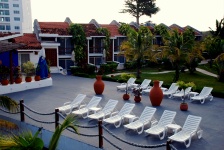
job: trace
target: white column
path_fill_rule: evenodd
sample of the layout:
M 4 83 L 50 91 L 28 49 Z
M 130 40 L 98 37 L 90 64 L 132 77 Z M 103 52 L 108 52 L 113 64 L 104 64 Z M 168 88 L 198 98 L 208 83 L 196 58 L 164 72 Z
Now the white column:
M 88 57 L 87 61 L 88 59 L 88 65 L 89 63 L 89 39 L 87 39 L 87 50 L 88 48 L 87 53 Z

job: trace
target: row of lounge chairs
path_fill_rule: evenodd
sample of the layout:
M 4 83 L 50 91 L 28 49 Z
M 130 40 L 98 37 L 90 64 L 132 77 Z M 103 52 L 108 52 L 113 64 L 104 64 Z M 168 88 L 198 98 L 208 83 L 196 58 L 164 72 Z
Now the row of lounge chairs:
M 160 86 L 163 92 L 163 95 L 168 97 L 169 98 L 180 98 L 183 100 L 186 95 L 190 100 L 191 102 L 197 100 L 201 102 L 202 105 L 204 103 L 206 98 L 209 98 L 211 102 L 213 99 L 213 97 L 211 93 L 213 89 L 212 87 L 203 87 L 202 91 L 199 93 L 190 91 L 192 90 L 192 87 L 189 87 L 185 89 L 185 92 L 182 88 L 181 90 L 177 89 L 180 87 L 175 83 L 172 83 L 168 89 L 162 87 L 163 81 L 159 81 L 159 88 Z M 149 79 L 144 79 L 142 83 L 140 85 L 135 83 L 136 79 L 136 78 L 131 77 L 127 82 L 128 83 L 122 83 L 122 84 L 117 86 L 117 90 L 129 90 L 137 87 L 142 89 L 142 94 L 146 94 L 150 92 L 152 87 L 150 86 L 151 80 Z
M 60 112 L 68 114 L 68 113 L 72 113 L 83 118 L 98 120 L 102 120 L 104 124 L 111 124 L 118 128 L 123 124 L 126 131 L 129 130 L 133 130 L 140 134 L 144 132 L 146 136 L 149 135 L 154 135 L 159 136 L 159 139 L 164 139 L 167 134 L 169 125 L 175 124 L 174 119 L 176 115 L 176 111 L 165 110 L 159 120 L 155 119 L 154 115 L 157 109 L 152 107 L 146 106 L 139 117 L 131 114 L 136 104 L 130 103 L 125 103 L 122 108 L 118 111 L 114 111 L 119 101 L 117 100 L 110 99 L 103 108 L 98 106 L 102 98 L 101 97 L 93 96 L 89 102 L 89 103 L 85 105 L 81 105 L 80 101 L 84 101 L 82 100 L 87 96 L 83 94 L 78 94 L 74 101 L 66 105 L 59 107 L 58 108 Z M 182 128 L 179 126 L 180 131 L 175 133 L 174 135 L 168 137 L 170 140 L 184 143 L 186 147 L 189 147 L 191 143 L 191 139 L 194 135 L 198 135 L 199 140 L 202 136 L 202 131 L 199 126 L 201 121 L 201 117 L 192 115 L 188 115 L 188 116 Z M 129 119 L 128 124 L 124 124 L 124 120 L 129 116 L 133 116 Z

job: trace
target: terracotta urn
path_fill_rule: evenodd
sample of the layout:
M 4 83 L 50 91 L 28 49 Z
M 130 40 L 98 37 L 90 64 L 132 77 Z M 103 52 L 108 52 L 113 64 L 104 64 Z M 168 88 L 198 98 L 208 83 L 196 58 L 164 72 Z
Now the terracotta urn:
M 1 82 L 2 85 L 5 86 L 9 84 L 9 80 L 7 79 L 2 79 Z
M 135 102 L 138 103 L 141 101 L 141 96 L 135 96 L 134 99 Z
M 17 77 L 16 79 L 15 77 L 15 82 L 16 84 L 20 84 L 22 82 L 22 78 L 21 77 Z
M 161 103 L 163 98 L 163 92 L 159 86 L 159 81 L 157 80 L 155 80 L 152 88 L 149 94 L 149 98 L 151 102 L 152 106 L 160 106 Z
M 186 103 L 181 103 L 180 106 L 180 110 L 185 111 L 189 110 L 188 109 L 188 104 Z
M 123 100 L 129 100 L 130 96 L 129 94 L 124 94 L 123 96 Z
M 25 80 L 27 82 L 31 82 L 32 81 L 32 77 L 26 77 Z
M 94 90 L 97 95 L 101 95 L 102 94 L 104 90 L 104 86 L 105 86 L 103 81 L 102 80 L 102 75 L 96 75 L 96 80 L 94 84 Z

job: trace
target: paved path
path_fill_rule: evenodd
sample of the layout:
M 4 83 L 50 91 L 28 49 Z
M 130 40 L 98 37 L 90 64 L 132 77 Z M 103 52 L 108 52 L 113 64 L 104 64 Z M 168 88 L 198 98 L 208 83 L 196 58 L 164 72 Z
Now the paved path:
M 181 102 L 181 99 L 169 99 L 165 96 L 160 106 L 156 108 L 155 118 L 159 119 L 164 110 L 170 110 L 178 112 L 175 118 L 176 123 L 182 126 L 188 114 L 201 116 L 202 120 L 200 126 L 203 131 L 203 137 L 199 140 L 193 137 L 191 145 L 187 150 L 209 150 L 213 149 L 218 150 L 222 150 L 224 146 L 223 142 L 224 140 L 224 128 L 223 124 L 224 122 L 223 118 L 224 114 L 224 99 L 215 97 L 213 101 L 206 100 L 205 104 L 201 104 L 198 102 L 188 102 L 189 110 L 185 112 L 178 109 Z M 58 106 L 62 106 L 65 102 L 73 100 L 77 94 L 82 93 L 87 95 L 85 102 L 88 102 L 95 94 L 93 88 L 94 79 L 85 78 L 73 76 L 57 74 L 52 74 L 53 86 L 49 87 L 8 94 L 7 95 L 16 100 L 24 99 L 25 104 L 34 110 L 43 113 L 49 113 L 54 111 Z M 139 116 L 146 105 L 152 107 L 148 95 L 143 95 L 141 103 L 134 103 L 132 95 L 129 101 L 122 100 L 122 96 L 124 92 L 117 91 L 116 86 L 120 84 L 115 82 L 104 81 L 105 87 L 103 95 L 98 95 L 103 98 L 100 104 L 103 107 L 109 99 L 115 99 L 119 101 L 118 105 L 115 109 L 119 110 L 126 103 L 133 103 L 137 104 L 133 110 L 133 114 Z M 144 133 L 139 135 L 133 132 L 125 132 L 124 127 L 116 128 L 113 126 L 106 126 L 109 130 L 115 134 L 116 136 L 131 142 L 143 145 L 153 145 L 165 143 L 167 139 L 167 137 L 163 140 L 159 140 L 158 137 L 150 136 L 145 137 Z M 87 143 L 96 147 L 98 146 L 98 137 L 88 137 L 75 135 L 69 132 L 65 132 L 62 134 L 75 139 Z M 119 141 L 104 131 L 104 135 L 112 142 L 123 149 L 137 150 L 141 149 Z M 26 117 L 25 123 L 26 122 L 39 127 L 41 126 L 50 131 L 54 131 L 54 124 L 38 123 Z M 53 121 L 55 116 L 40 116 L 28 112 L 30 116 L 43 121 Z M 93 125 L 97 122 L 79 118 L 78 123 L 85 126 Z M 79 128 L 80 133 L 87 134 L 98 134 L 97 129 L 83 129 Z M 108 143 L 104 141 L 104 150 L 114 150 L 115 148 Z M 186 150 L 185 145 L 178 143 L 172 143 L 179 150 Z M 6 114 L 1 112 L 2 115 L 19 120 L 19 114 L 15 115 Z M 164 150 L 165 146 L 160 148 L 156 148 L 156 150 Z

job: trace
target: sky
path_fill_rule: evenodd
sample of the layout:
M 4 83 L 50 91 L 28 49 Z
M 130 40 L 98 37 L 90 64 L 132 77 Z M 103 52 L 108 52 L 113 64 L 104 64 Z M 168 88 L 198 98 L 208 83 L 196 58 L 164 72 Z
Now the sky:
M 115 20 L 121 22 L 129 23 L 133 21 L 136 22 L 136 18 L 127 13 L 118 13 L 125 8 L 124 4 L 125 0 L 62 0 L 31 0 L 32 20 L 36 19 L 41 22 L 63 22 L 67 16 L 69 17 L 73 23 L 89 23 L 93 18 L 100 24 L 108 24 Z M 159 12 L 151 17 L 147 16 L 142 16 L 140 19 L 140 23 L 144 23 L 149 20 L 156 24 L 164 23 L 169 26 L 175 23 L 176 24 L 182 27 L 189 25 L 201 31 L 209 31 L 210 26 L 214 31 L 215 29 L 216 20 L 220 21 L 224 16 L 224 0 L 161 0 L 156 0 L 156 6 L 160 8 Z

